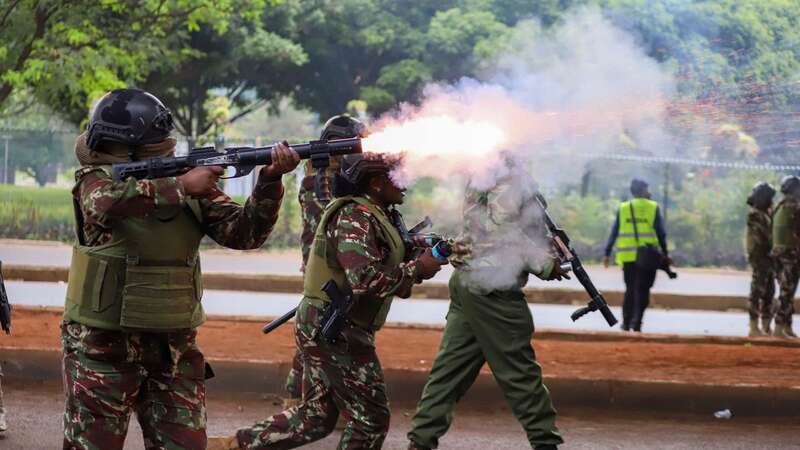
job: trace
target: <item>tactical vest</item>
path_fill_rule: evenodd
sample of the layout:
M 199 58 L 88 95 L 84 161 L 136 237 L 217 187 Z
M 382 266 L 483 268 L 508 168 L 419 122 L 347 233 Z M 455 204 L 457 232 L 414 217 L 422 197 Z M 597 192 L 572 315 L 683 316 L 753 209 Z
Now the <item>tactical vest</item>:
M 111 242 L 97 246 L 88 246 L 77 243 L 73 248 L 64 313 L 64 319 L 95 327 L 112 330 L 167 331 L 197 327 L 205 321 L 205 314 L 200 301 L 202 296 L 202 282 L 198 251 L 200 242 L 205 233 L 202 229 L 200 207 L 197 200 L 191 199 L 181 206 L 159 207 L 145 218 L 128 218 L 114 222 Z M 83 218 L 80 208 L 75 204 L 77 218 Z M 110 167 L 104 166 L 100 169 L 110 176 Z
M 344 271 L 336 258 L 336 250 L 327 238 L 326 231 L 329 223 L 338 211 L 347 204 L 354 202 L 367 208 L 378 221 L 377 237 L 379 242 L 388 247 L 389 252 L 386 264 L 390 266 L 396 266 L 403 262 L 405 254 L 405 247 L 398 231 L 392 224 L 385 212 L 365 197 L 343 197 L 334 200 L 326 207 L 316 231 L 304 278 L 304 297 L 312 304 L 323 308 L 330 300 L 321 289 L 325 282 L 333 279 L 342 290 L 348 285 Z M 350 317 L 351 321 L 357 325 L 376 331 L 384 324 L 392 302 L 391 296 L 384 299 L 368 298 L 356 298 Z
M 787 205 L 785 199 L 780 201 L 776 207 L 773 217 L 773 249 L 780 249 L 784 248 L 791 249 L 800 249 L 800 242 L 797 235 L 798 223 L 796 223 L 798 212 L 794 203 Z
M 638 247 L 650 244 L 659 244 L 654 228 L 657 206 L 657 202 L 643 198 L 635 198 L 629 201 L 621 202 L 619 209 L 619 224 L 616 245 L 616 263 L 620 265 L 636 261 Z M 636 221 L 636 231 L 638 231 L 638 243 L 634 227 L 634 216 Z M 633 215 L 631 211 L 631 204 L 633 208 Z

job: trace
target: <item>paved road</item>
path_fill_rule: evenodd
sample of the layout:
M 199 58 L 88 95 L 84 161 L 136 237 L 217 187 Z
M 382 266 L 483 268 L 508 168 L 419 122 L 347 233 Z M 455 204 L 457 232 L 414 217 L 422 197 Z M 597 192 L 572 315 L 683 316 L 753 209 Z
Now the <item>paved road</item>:
M 286 252 L 208 250 L 202 252 L 202 262 L 204 270 L 211 272 L 250 273 L 266 273 L 286 275 L 299 275 L 299 252 L 292 251 Z M 653 292 L 698 295 L 727 295 L 746 296 L 749 292 L 749 273 L 740 271 L 684 269 L 677 280 L 670 280 L 660 271 Z M 69 266 L 72 248 L 65 244 L 36 241 L 0 240 L 0 261 L 7 264 L 17 264 L 51 266 Z M 615 268 L 605 269 L 599 266 L 591 266 L 587 268 L 596 285 L 602 291 L 624 291 L 621 269 Z M 580 285 L 574 280 L 559 283 L 547 282 L 531 277 L 530 286 L 562 287 L 580 289 Z M 434 279 L 445 282 L 449 277 L 452 268 L 446 266 Z
M 649 449 L 681 450 L 688 449 L 729 450 L 748 449 L 800 449 L 800 423 L 794 418 L 740 418 L 735 415 L 731 420 L 715 420 L 710 414 L 677 416 L 625 411 L 562 410 L 558 422 L 566 441 L 563 450 L 606 449 L 632 450 Z M 61 448 L 61 414 L 63 406 L 63 396 L 59 385 L 15 385 L 5 386 L 10 430 L 0 441 L 0 448 L 23 450 Z M 441 442 L 441 450 L 506 450 L 530 448 L 522 431 L 507 409 L 475 412 L 457 408 L 454 425 Z M 217 392 L 208 392 L 208 424 L 210 435 L 230 434 L 236 427 L 248 425 L 279 409 L 271 399 L 233 397 Z M 406 449 L 405 433 L 409 430 L 413 404 L 393 405 L 392 427 L 383 448 L 391 450 Z M 143 448 L 140 429 L 132 419 L 125 449 L 138 450 Z M 335 448 L 338 437 L 337 432 L 326 439 L 303 448 L 318 450 Z
M 696 335 L 746 336 L 748 318 L 745 312 L 718 312 L 694 310 L 667 310 L 651 308 L 646 314 L 644 329 L 650 332 Z M 209 314 L 234 315 L 278 316 L 296 306 L 300 296 L 292 294 L 258 293 L 236 291 L 204 290 L 203 304 Z M 599 313 L 592 313 L 574 323 L 568 318 L 575 307 L 567 305 L 529 304 L 538 328 L 556 329 L 605 331 L 609 329 Z M 444 324 L 448 304 L 446 300 L 432 300 L 415 299 L 394 301 L 388 317 L 388 322 L 439 325 Z M 66 283 L 29 282 L 9 281 L 6 285 L 9 297 L 14 304 L 55 306 L 62 306 L 66 291 Z M 620 308 L 611 307 L 617 317 L 621 317 Z

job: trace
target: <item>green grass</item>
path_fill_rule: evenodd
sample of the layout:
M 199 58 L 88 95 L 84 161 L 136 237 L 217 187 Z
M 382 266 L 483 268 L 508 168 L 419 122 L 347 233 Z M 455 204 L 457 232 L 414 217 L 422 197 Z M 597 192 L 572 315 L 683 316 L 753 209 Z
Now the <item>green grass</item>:
M 73 215 L 70 190 L 63 188 L 47 188 L 16 186 L 0 185 L 0 237 L 9 238 L 57 240 L 67 241 L 72 240 L 74 236 Z

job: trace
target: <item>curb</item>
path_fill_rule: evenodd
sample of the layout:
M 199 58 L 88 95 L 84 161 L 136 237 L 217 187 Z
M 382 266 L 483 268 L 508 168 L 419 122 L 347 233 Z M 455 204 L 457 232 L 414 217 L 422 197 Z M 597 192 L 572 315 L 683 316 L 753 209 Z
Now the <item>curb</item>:
M 295 294 L 303 290 L 303 281 L 301 275 L 247 274 L 236 274 L 217 272 L 205 272 L 203 276 L 204 289 L 259 292 L 286 293 Z M 650 307 L 664 309 L 702 310 L 717 311 L 747 311 L 749 307 L 748 297 L 738 296 L 683 295 L 678 294 L 652 293 Z M 5 278 L 9 280 L 48 282 L 66 282 L 68 278 L 68 267 L 51 266 L 7 265 L 4 269 Z M 537 288 L 527 287 L 523 289 L 529 302 L 534 303 L 572 305 L 583 305 L 586 301 L 586 293 L 581 290 L 558 288 Z M 446 299 L 450 297 L 446 283 L 430 282 L 414 287 L 412 298 L 435 299 Z M 622 306 L 624 291 L 607 291 L 603 293 L 609 305 Z M 795 308 L 800 311 L 800 299 L 796 299 Z
M 556 405 L 562 412 L 585 407 L 597 408 L 708 414 L 721 409 L 731 409 L 739 416 L 796 416 L 800 411 L 800 388 L 778 388 L 760 385 L 738 385 L 722 386 L 714 385 L 631 380 L 599 380 L 550 377 L 545 376 L 545 381 Z M 209 395 L 249 394 L 282 396 L 284 381 L 289 368 L 289 362 L 262 361 L 242 361 L 211 359 L 217 375 L 206 383 Z M 61 380 L 60 363 L 61 351 L 9 348 L 2 348 L 2 361 L 6 379 L 12 382 L 56 382 Z M 394 404 L 412 407 L 420 396 L 429 372 L 402 368 L 387 368 L 385 374 L 390 400 Z M 482 373 L 461 402 L 463 408 L 507 408 L 505 399 L 490 373 Z

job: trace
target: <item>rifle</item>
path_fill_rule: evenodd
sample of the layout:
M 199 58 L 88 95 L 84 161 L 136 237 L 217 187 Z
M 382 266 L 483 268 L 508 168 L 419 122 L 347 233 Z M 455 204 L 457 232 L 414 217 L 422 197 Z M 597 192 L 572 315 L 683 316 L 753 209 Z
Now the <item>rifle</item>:
M 188 155 L 184 156 L 164 158 L 155 158 L 139 161 L 113 164 L 112 168 L 114 181 L 123 181 L 132 176 L 137 180 L 170 177 L 180 175 L 195 167 L 208 166 L 234 167 L 236 171 L 234 175 L 225 178 L 235 178 L 247 175 L 257 166 L 271 164 L 271 157 L 273 146 L 263 147 L 230 147 L 219 153 L 214 147 L 204 147 L 191 150 Z M 327 141 L 320 140 L 302 144 L 293 144 L 289 146 L 297 152 L 301 159 L 311 159 L 313 168 L 328 167 L 330 156 L 336 156 L 362 152 L 361 138 L 347 138 Z
M 605 319 L 609 326 L 614 326 L 618 321 L 612 312 L 603 296 L 596 288 L 584 268 L 578 256 L 570 246 L 570 240 L 565 231 L 557 226 L 550 216 L 547 210 L 547 203 L 541 193 L 536 193 L 535 198 L 541 209 L 544 221 L 550 233 L 556 249 L 562 261 L 570 265 L 574 274 L 589 295 L 590 300 L 587 306 L 579 309 L 572 313 L 571 318 L 574 322 L 584 315 L 590 312 L 599 310 Z
M 2 274 L 2 262 L 0 262 L 0 325 L 6 334 L 10 334 L 11 326 L 11 305 L 10 305 L 4 284 L 4 280 Z

